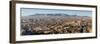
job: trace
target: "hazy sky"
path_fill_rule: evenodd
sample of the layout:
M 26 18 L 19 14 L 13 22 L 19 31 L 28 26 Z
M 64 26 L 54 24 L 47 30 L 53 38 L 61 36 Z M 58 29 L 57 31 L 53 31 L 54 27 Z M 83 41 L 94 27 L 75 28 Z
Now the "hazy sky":
M 67 10 L 59 9 L 46 9 L 34 8 L 21 8 L 21 16 L 25 16 L 37 14 L 54 14 L 61 13 L 65 14 L 72 15 L 85 16 L 92 16 L 92 11 L 82 10 L 69 10 L 65 9 Z

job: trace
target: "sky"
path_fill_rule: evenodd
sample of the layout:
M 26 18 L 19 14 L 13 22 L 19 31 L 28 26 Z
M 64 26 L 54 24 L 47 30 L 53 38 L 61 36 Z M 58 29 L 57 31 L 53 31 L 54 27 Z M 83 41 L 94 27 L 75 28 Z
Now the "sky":
M 25 16 L 37 14 L 55 14 L 60 13 L 65 14 L 72 15 L 85 16 L 92 16 L 92 11 L 84 10 L 69 10 L 65 9 L 67 10 L 63 9 L 48 9 L 36 8 L 20 8 L 21 12 L 21 16 Z

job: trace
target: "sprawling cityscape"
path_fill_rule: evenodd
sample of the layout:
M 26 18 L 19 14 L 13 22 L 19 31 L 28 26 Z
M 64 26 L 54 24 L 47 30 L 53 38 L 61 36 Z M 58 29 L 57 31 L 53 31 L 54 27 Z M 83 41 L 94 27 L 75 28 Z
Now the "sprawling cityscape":
M 55 14 L 37 14 L 26 16 L 22 16 L 21 19 L 21 31 L 22 33 L 20 34 L 25 35 L 33 35 L 48 34 L 60 34 L 75 33 L 88 33 L 92 32 L 92 18 L 88 16 L 80 16 L 74 15 L 62 14 L 59 13 Z

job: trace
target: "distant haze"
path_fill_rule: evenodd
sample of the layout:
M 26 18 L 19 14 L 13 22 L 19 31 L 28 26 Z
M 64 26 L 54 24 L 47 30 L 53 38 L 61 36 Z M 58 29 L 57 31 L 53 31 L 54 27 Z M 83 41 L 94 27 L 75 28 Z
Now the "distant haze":
M 21 16 L 25 16 L 37 14 L 59 14 L 57 13 L 64 14 L 72 15 L 83 16 L 90 16 L 91 18 L 92 14 L 92 11 L 84 10 L 69 10 L 65 9 L 67 10 L 63 9 L 46 9 L 34 8 L 21 8 Z

